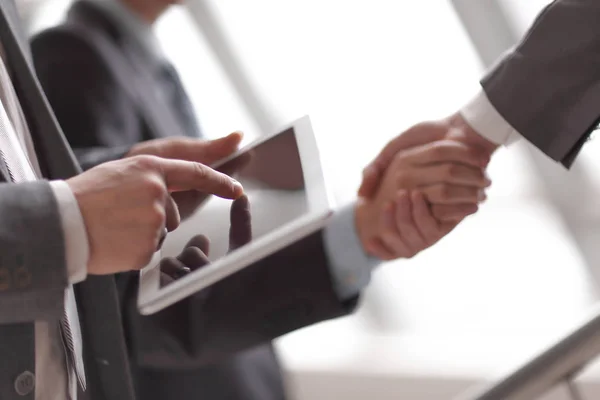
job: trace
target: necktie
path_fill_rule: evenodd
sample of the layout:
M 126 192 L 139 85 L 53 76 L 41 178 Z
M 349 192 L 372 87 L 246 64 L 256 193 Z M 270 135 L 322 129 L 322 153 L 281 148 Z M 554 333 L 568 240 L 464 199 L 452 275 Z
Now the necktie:
M 26 148 L 33 153 L 33 148 L 29 149 L 27 144 L 31 142 L 28 131 L 18 102 L 18 98 L 15 92 L 8 72 L 4 63 L 0 57 L 0 101 L 4 104 L 0 108 L 0 158 L 7 168 L 12 182 L 16 183 L 37 180 L 39 174 L 30 161 L 24 150 Z M 68 370 L 74 370 L 80 385 L 85 390 L 86 384 L 81 345 L 81 340 L 75 342 L 74 333 L 81 337 L 79 328 L 76 305 L 72 287 L 69 287 L 65 294 L 65 307 L 60 323 L 62 337 L 67 357 Z M 17 134 L 15 127 L 20 128 Z M 35 157 L 35 154 L 30 154 L 30 157 Z M 11 113 L 10 118 L 6 110 Z
M 167 102 L 171 107 L 175 115 L 179 120 L 188 136 L 193 137 L 202 137 L 201 133 L 192 104 L 184 88 L 179 75 L 173 65 L 165 62 L 159 69 L 159 79 L 162 83 L 164 96 Z

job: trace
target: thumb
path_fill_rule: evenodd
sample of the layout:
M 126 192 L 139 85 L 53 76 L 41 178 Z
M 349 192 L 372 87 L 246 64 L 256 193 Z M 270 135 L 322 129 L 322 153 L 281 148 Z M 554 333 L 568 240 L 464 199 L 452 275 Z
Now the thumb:
M 236 151 L 243 137 L 242 133 L 236 131 L 226 136 L 212 140 L 199 140 L 195 139 L 183 143 L 179 143 L 179 150 L 178 154 L 186 154 L 186 157 L 174 157 L 172 158 L 184 159 L 190 161 L 198 162 L 206 165 L 210 165 L 228 156 Z M 182 150 L 181 146 L 185 146 Z
M 363 170 L 363 179 L 359 188 L 358 193 L 359 196 L 367 198 L 372 198 L 375 194 L 380 183 L 381 177 L 383 171 L 378 168 L 377 159 L 370 164 Z
M 418 146 L 440 140 L 444 138 L 448 131 L 447 125 L 442 122 L 423 122 L 410 128 L 390 141 L 386 145 L 377 156 L 363 171 L 363 180 L 357 194 L 363 197 L 370 198 L 374 195 L 378 187 L 382 176 L 398 152 Z
M 207 150 L 219 158 L 225 157 L 229 155 L 237 150 L 243 138 L 243 132 L 236 131 L 226 136 L 213 140 L 206 142 Z M 213 160 L 218 162 L 218 159 Z

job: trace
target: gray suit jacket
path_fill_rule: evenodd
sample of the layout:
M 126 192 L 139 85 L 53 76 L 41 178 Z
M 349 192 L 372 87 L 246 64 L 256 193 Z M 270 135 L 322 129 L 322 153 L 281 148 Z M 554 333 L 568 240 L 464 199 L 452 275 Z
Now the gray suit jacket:
M 92 276 L 75 288 L 82 330 L 88 389 L 81 399 L 108 400 L 134 400 L 134 393 L 129 362 L 130 356 L 137 365 L 150 368 L 175 368 L 196 367 L 222 360 L 239 351 L 250 348 L 296 329 L 350 312 L 358 299 L 341 303 L 335 294 L 328 272 L 321 234 L 317 233 L 258 263 L 206 290 L 152 316 L 141 316 L 136 309 L 137 273 L 128 273 L 117 281 L 111 276 Z M 15 379 L 24 371 L 35 371 L 33 320 L 45 318 L 60 318 L 63 307 L 63 293 L 67 283 L 62 232 L 56 204 L 48 184 L 42 181 L 28 184 L 12 185 L 0 184 L 0 276 L 0 361 L 0 396 L 1 400 L 34 399 L 34 393 L 20 397 L 15 390 Z M 32 67 L 27 41 L 21 30 L 13 0 L 1 0 L 0 5 L 0 41 L 6 53 L 8 68 L 13 72 L 15 87 L 29 125 L 44 176 L 54 179 L 64 179 L 79 173 L 80 169 L 42 92 Z M 5 172 L 0 172 L 0 180 L 7 181 Z
M 64 292 L 67 282 L 65 263 L 63 235 L 56 203 L 48 184 L 42 181 L 28 184 L 8 185 L 3 182 L 0 187 L 0 334 L 0 399 L 24 398 L 34 400 L 33 391 L 29 396 L 19 397 L 15 391 L 16 381 L 24 371 L 35 372 L 34 343 L 34 327 L 32 321 L 39 319 L 58 319 L 62 315 Z M 19 28 L 18 16 L 13 1 L 0 1 L 0 40 L 8 61 L 7 66 L 14 75 L 14 84 L 31 128 L 33 138 L 40 155 L 40 163 L 46 176 L 59 177 L 69 177 L 79 172 L 79 168 L 61 133 L 34 77 L 26 40 Z M 2 164 L 0 176 L 2 182 L 10 180 Z
M 493 68 L 482 81 L 482 85 L 492 104 L 509 123 L 527 139 L 549 156 L 569 167 L 572 163 L 591 132 L 598 125 L 600 113 L 600 2 L 596 0 L 559 0 L 553 2 L 539 15 L 522 42 Z

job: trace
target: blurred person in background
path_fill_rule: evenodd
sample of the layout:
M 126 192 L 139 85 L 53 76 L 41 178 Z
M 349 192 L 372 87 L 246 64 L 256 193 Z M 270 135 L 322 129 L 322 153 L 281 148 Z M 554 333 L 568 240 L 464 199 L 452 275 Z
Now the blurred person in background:
M 395 155 L 392 168 L 372 200 L 356 202 L 339 209 L 323 233 L 315 234 L 249 269 L 208 289 L 217 307 L 198 309 L 199 326 L 221 319 L 255 320 L 256 329 L 241 323 L 226 326 L 237 335 L 198 331 L 207 355 L 198 365 L 173 364 L 172 368 L 159 368 L 136 356 L 135 343 L 130 343 L 133 373 L 138 399 L 280 400 L 286 398 L 281 371 L 270 340 L 293 329 L 324 319 L 347 314 L 353 310 L 361 291 L 368 283 L 372 269 L 383 260 L 410 257 L 433 244 L 450 231 L 466 216 L 476 211 L 478 203 L 484 199 L 483 190 L 489 183 L 483 172 L 488 160 L 458 142 L 447 141 L 412 148 Z M 203 135 L 189 99 L 176 71 L 163 54 L 152 31 L 152 25 L 176 0 L 81 0 L 73 5 L 64 24 L 41 33 L 32 42 L 37 73 L 59 121 L 82 166 L 88 168 L 106 161 L 148 152 L 165 157 L 196 158 Z M 237 146 L 241 137 L 235 134 L 212 143 L 210 159 L 221 158 Z M 190 215 L 199 204 L 199 197 L 178 202 L 182 216 Z M 254 311 L 256 303 L 283 304 L 279 309 Z M 292 258 L 295 262 L 279 272 L 266 267 L 276 262 L 289 264 Z M 235 355 L 230 351 L 210 351 L 211 346 L 240 349 Z M 228 287 L 245 288 L 244 293 L 238 296 Z M 266 291 L 260 281 L 268 281 L 273 289 Z M 298 314 L 299 310 L 311 310 L 308 315 Z M 378 253 L 378 258 L 369 257 L 368 253 Z

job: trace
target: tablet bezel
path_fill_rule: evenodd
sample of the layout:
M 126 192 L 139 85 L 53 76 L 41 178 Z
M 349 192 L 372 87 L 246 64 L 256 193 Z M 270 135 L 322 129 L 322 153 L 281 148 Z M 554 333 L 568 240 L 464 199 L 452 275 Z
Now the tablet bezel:
M 304 116 L 274 133 L 266 136 L 246 146 L 231 156 L 214 164 L 212 168 L 217 168 L 235 157 L 292 128 L 298 147 L 308 202 L 308 212 L 302 216 L 234 251 L 206 266 L 164 287 L 160 288 L 160 269 L 158 265 L 160 258 L 160 252 L 156 253 L 149 265 L 140 272 L 140 282 L 138 296 L 138 307 L 141 314 L 146 315 L 155 313 L 227 277 L 324 227 L 333 212 L 332 198 L 327 187 L 318 148 L 309 117 Z

